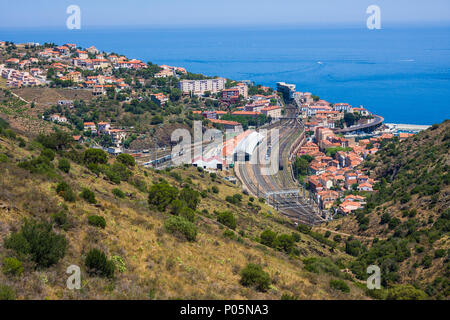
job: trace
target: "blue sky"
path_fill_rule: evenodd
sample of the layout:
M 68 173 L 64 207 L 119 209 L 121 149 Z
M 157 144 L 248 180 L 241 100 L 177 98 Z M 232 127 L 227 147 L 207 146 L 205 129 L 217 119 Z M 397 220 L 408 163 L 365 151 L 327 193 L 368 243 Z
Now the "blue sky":
M 241 25 L 299 25 L 312 24 L 316 25 L 351 24 L 360 24 L 364 25 L 368 15 L 364 12 L 368 6 L 374 4 L 380 6 L 383 23 L 450 23 L 450 0 L 285 0 L 128 0 L 124 1 L 106 0 L 0 0 L 0 28 L 10 27 L 14 28 L 23 27 L 59 27 L 64 28 L 67 17 L 66 8 L 72 4 L 79 5 L 82 11 L 82 26 L 161 26 L 166 27 L 175 26 L 222 25 L 236 26 Z

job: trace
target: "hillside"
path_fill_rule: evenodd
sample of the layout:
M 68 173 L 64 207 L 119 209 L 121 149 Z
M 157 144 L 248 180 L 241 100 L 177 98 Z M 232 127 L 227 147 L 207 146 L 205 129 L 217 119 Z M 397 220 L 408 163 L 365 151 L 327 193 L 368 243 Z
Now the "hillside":
M 361 279 L 365 279 L 364 271 L 369 264 L 378 264 L 382 270 L 382 284 L 386 289 L 399 284 L 414 286 L 433 298 L 448 299 L 450 295 L 449 233 L 450 229 L 450 178 L 449 174 L 450 160 L 450 120 L 446 121 L 439 125 L 434 125 L 429 129 L 400 142 L 396 140 L 387 144 L 375 155 L 368 158 L 363 165 L 365 169 L 370 169 L 373 178 L 377 181 L 376 190 L 367 200 L 367 207 L 354 215 L 329 223 L 332 229 L 343 233 L 359 235 L 358 239 L 347 239 L 346 251 L 357 258 L 351 269 Z M 381 297 L 387 293 L 381 292 Z
M 2 265 L 0 276 L 0 298 L 33 299 L 285 299 L 367 299 L 363 286 L 341 271 L 354 259 L 337 249 L 334 244 L 309 231 L 298 232 L 291 223 L 261 201 L 241 193 L 240 189 L 220 177 L 190 166 L 161 171 L 138 168 L 131 157 L 110 158 L 100 150 L 88 149 L 74 143 L 69 135 L 59 131 L 45 135 L 24 137 L 11 130 L 7 122 L 0 119 L 0 261 Z M 81 290 L 66 289 L 66 270 L 71 264 L 81 267 Z M 244 268 L 252 262 L 258 267 Z

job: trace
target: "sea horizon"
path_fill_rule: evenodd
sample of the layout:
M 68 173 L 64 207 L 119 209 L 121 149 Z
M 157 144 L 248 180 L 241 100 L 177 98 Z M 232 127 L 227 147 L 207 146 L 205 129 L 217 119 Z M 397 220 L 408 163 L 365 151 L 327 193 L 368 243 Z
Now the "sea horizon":
M 251 80 L 258 84 L 274 87 L 280 81 L 297 84 L 297 91 L 311 92 L 333 103 L 346 102 L 356 106 L 363 105 L 371 111 L 384 117 L 386 122 L 430 125 L 441 122 L 450 117 L 446 104 L 450 96 L 450 58 L 450 26 L 446 23 L 437 26 L 433 24 L 386 24 L 382 30 L 369 30 L 362 25 L 351 24 L 337 28 L 317 28 L 310 24 L 306 26 L 295 25 L 231 27 L 218 27 L 192 26 L 188 28 L 175 27 L 105 27 L 85 26 L 80 30 L 70 30 L 63 28 L 0 28 L 0 40 L 17 42 L 52 42 L 57 44 L 74 43 L 83 47 L 94 45 L 101 51 L 118 53 L 147 62 L 185 67 L 188 71 L 213 76 L 221 76 L 237 80 Z

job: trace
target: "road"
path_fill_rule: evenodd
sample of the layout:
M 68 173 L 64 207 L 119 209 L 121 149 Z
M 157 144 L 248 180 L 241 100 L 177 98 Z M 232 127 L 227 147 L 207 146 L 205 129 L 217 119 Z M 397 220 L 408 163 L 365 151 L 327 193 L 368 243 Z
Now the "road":
M 382 124 L 384 120 L 384 118 L 380 116 L 376 115 L 373 115 L 374 119 L 369 123 L 357 125 L 342 129 L 335 130 L 335 133 L 347 133 L 362 130 L 367 129 L 372 127 L 376 127 Z

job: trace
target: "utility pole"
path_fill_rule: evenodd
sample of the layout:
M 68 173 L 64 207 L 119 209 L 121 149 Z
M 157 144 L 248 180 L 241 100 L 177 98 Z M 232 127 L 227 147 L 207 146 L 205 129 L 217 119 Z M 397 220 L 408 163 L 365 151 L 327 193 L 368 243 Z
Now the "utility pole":
M 257 181 L 257 196 L 259 200 L 259 179 L 260 178 L 256 177 Z M 257 128 L 259 134 L 259 118 L 257 114 Z M 259 160 L 259 150 L 256 154 L 257 158 L 258 162 Z M 256 149 L 258 150 L 261 148 Z
M 154 157 L 155 155 L 154 163 L 156 169 L 157 163 L 156 164 L 157 158 L 157 137 L 156 134 L 153 140 L 154 140 Z

